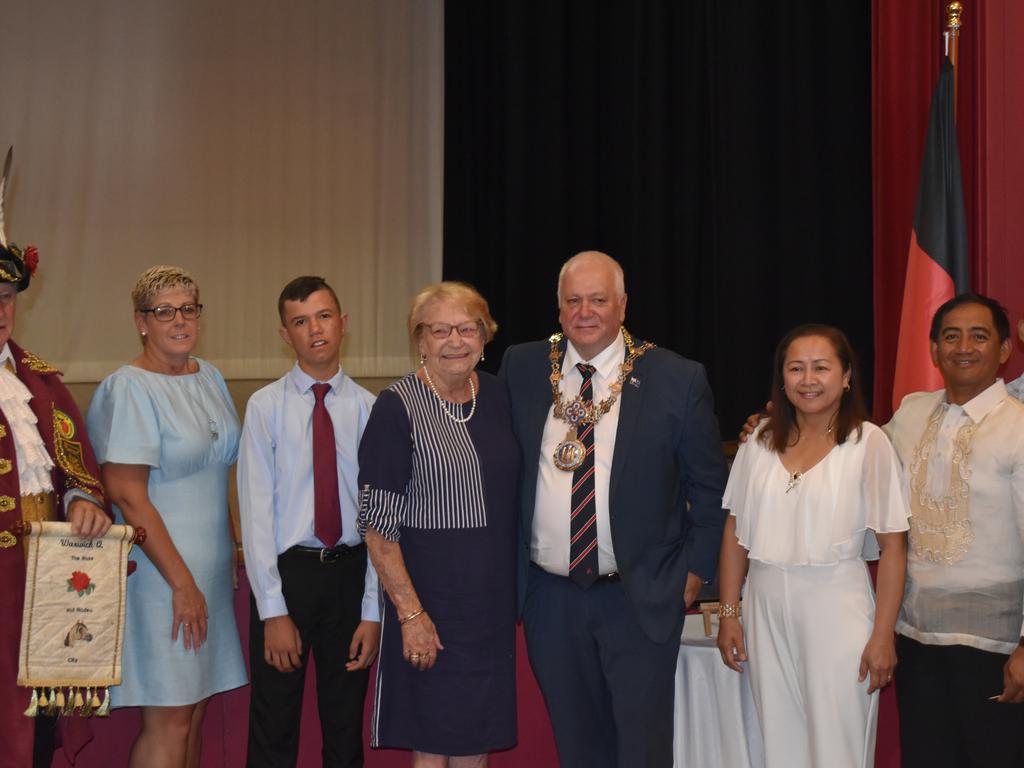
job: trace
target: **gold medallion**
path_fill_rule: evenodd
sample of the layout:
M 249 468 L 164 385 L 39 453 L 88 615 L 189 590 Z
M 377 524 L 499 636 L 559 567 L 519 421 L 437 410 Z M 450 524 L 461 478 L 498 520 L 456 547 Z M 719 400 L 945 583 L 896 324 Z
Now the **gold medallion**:
M 554 464 L 558 469 L 572 473 L 582 465 L 586 457 L 586 447 L 577 437 L 577 432 L 574 426 L 567 434 L 564 440 L 557 446 L 553 455 Z

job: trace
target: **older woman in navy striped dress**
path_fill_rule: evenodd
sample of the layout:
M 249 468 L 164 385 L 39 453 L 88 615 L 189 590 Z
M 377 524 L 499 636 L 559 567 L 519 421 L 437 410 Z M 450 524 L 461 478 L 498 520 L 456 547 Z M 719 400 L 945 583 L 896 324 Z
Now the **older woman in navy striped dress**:
M 515 519 L 519 460 L 505 391 L 493 376 L 474 370 L 496 328 L 484 299 L 468 285 L 446 282 L 425 288 L 414 300 L 408 321 L 410 336 L 420 355 L 421 367 L 382 392 L 371 413 L 359 450 L 360 525 L 382 587 L 382 632 L 371 746 L 411 749 L 413 766 L 485 766 L 488 752 L 512 747 L 516 742 L 514 628 Z

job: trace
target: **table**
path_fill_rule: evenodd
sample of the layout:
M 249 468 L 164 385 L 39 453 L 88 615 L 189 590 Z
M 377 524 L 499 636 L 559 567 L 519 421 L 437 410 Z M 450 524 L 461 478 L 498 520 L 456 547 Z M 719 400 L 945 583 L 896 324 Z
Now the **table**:
M 714 637 L 704 638 L 702 629 L 697 637 L 685 631 L 680 646 L 675 681 L 674 760 L 675 768 L 764 768 L 763 742 L 751 692 L 748 672 L 739 674 L 723 665 Z M 690 617 L 687 622 L 692 631 L 700 628 L 699 617 Z

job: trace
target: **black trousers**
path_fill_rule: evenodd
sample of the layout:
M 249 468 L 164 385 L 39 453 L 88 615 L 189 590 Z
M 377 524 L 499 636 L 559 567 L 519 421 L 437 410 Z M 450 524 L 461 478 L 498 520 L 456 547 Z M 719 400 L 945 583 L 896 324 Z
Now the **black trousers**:
M 348 672 L 345 668 L 352 636 L 360 621 L 367 558 L 365 547 L 360 547 L 336 561 L 323 563 L 316 556 L 290 550 L 279 556 L 278 563 L 284 596 L 290 616 L 300 633 L 302 641 L 302 668 L 290 673 L 279 672 L 264 660 L 264 628 L 253 599 L 251 606 L 250 649 L 251 695 L 247 763 L 250 768 L 276 768 L 296 766 L 302 705 L 307 662 L 311 651 L 315 662 L 318 708 L 323 744 L 322 765 L 331 768 L 354 768 L 363 766 L 363 707 L 370 671 Z
M 897 639 L 898 664 L 895 677 L 900 723 L 900 737 L 903 768 L 1019 768 L 1024 765 L 1024 704 L 1001 704 L 988 699 L 1003 691 L 1003 668 L 1009 656 L 960 645 L 944 646 L 923 644 L 898 634 Z

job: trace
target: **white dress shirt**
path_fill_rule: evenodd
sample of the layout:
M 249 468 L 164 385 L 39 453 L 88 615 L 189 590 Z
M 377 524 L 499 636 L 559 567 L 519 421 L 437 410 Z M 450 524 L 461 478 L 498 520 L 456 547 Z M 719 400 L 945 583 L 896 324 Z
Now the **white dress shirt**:
M 995 653 L 1012 653 L 1024 631 L 1024 405 L 1009 396 L 1001 378 L 962 407 L 947 402 L 944 391 L 909 395 L 886 427 L 902 463 L 912 502 L 906 593 L 896 628 L 899 633 L 926 644 L 970 646 Z
M 312 413 L 316 398 L 311 387 L 317 382 L 296 364 L 285 376 L 256 392 L 248 402 L 242 431 L 237 472 L 243 544 L 246 569 L 261 620 L 288 614 L 277 564 L 278 555 L 296 545 L 319 548 L 323 546 L 314 534 L 314 496 L 312 439 Z M 355 547 L 362 543 L 357 526 L 358 502 L 358 445 L 375 398 L 339 370 L 327 383 L 332 387 L 323 400 L 333 423 L 337 453 L 338 481 L 342 518 L 342 544 Z M 363 620 L 379 621 L 378 576 L 368 559 L 361 616 Z
M 542 437 L 531 540 L 531 560 L 549 573 L 568 577 L 569 570 L 571 497 L 573 472 L 558 469 L 554 464 L 553 455 L 571 427 L 564 420 L 554 418 L 552 403 Z M 611 408 L 596 424 L 594 430 L 595 498 L 599 569 L 602 575 L 617 572 L 617 567 L 611 537 L 608 494 L 621 400 L 617 397 Z M 572 344 L 568 343 L 561 370 L 560 387 L 564 401 L 572 400 L 579 392 L 583 377 L 575 367 L 577 363 L 586 362 L 597 368 L 591 379 L 593 399 L 596 405 L 610 395 L 610 385 L 617 381 L 626 352 L 621 330 L 612 343 L 590 360 L 584 360 Z

